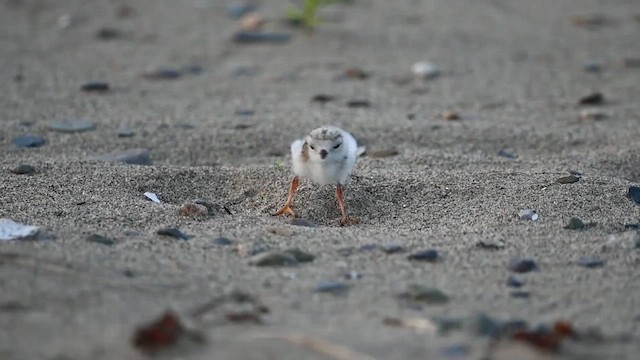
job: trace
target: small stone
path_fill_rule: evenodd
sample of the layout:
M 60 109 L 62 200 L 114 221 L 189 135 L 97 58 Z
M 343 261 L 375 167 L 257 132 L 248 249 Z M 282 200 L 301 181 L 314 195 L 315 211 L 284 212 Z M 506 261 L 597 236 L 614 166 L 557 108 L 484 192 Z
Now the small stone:
M 588 268 L 595 268 L 604 266 L 605 262 L 603 259 L 596 257 L 582 257 L 577 261 L 578 265 Z
M 182 216 L 197 218 L 200 217 L 205 217 L 209 215 L 208 210 L 206 206 L 189 202 L 185 202 L 187 203 L 182 204 L 179 210 L 179 214 Z
M 244 44 L 265 43 L 278 44 L 282 44 L 288 42 L 291 38 L 291 34 L 287 33 L 273 32 L 245 31 L 237 31 L 233 36 L 233 41 L 237 43 Z
M 266 229 L 267 232 L 275 235 L 284 236 L 288 237 L 289 236 L 293 235 L 294 233 L 291 229 L 282 227 L 270 227 Z
M 510 292 L 510 296 L 513 298 L 528 298 L 530 297 L 530 293 L 527 291 L 517 290 L 519 291 L 514 291 Z
M 368 252 L 377 250 L 380 247 L 376 244 L 365 244 L 359 247 L 361 248 L 357 249 L 361 252 Z
M 134 130 L 133 130 L 128 126 L 125 124 L 123 124 L 117 129 L 116 134 L 117 136 L 121 138 L 126 138 L 133 137 L 135 134 Z
M 317 284 L 314 291 L 321 293 L 325 293 L 340 294 L 346 292 L 351 286 L 342 282 L 334 282 L 322 281 Z
M 347 68 L 341 76 L 341 78 L 360 80 L 364 80 L 370 77 L 370 73 L 362 69 L 358 68 Z
M 158 197 L 157 194 L 150 192 L 145 192 L 143 195 L 152 201 L 156 203 L 161 203 L 161 201 Z
M 292 249 L 287 249 L 283 251 L 283 253 L 291 256 L 297 261 L 301 263 L 314 261 L 315 257 L 315 256 L 309 253 L 303 251 L 297 248 L 290 248 Z
M 34 172 L 34 170 L 33 166 L 26 164 L 21 164 L 11 169 L 11 172 L 19 175 L 30 174 Z
M 448 121 L 460 120 L 461 118 L 461 117 L 457 112 L 451 111 L 446 111 L 442 113 L 443 120 L 444 119 Z
M 583 66 L 583 70 L 586 72 L 593 73 L 599 73 L 603 70 L 603 66 L 602 62 L 596 61 L 588 61 L 590 62 L 586 62 Z
M 564 228 L 566 229 L 573 230 L 581 230 L 585 228 L 586 226 L 583 221 L 578 218 L 574 217 L 572 217 Z
M 24 135 L 15 138 L 11 141 L 16 145 L 21 147 L 25 147 L 34 148 L 39 147 L 45 144 L 46 140 L 42 137 L 33 135 Z
M 91 234 L 93 235 L 89 235 L 86 239 L 86 241 L 91 242 L 92 242 L 104 245 L 111 246 L 115 244 L 114 240 L 98 234 Z
M 184 73 L 192 75 L 198 75 L 203 73 L 204 72 L 204 68 L 200 65 L 196 64 L 189 64 L 183 67 L 183 69 Z
M 415 120 L 416 116 L 416 114 L 414 113 L 410 113 L 406 114 L 407 121 L 408 120 Z
M 439 254 L 437 250 L 433 249 L 429 249 L 420 251 L 411 254 L 407 257 L 410 261 L 411 260 L 430 262 L 435 262 L 439 260 Z
M 350 108 L 367 108 L 371 107 L 371 102 L 370 104 L 369 100 L 363 99 L 352 99 L 347 102 L 347 106 Z
M 572 22 L 575 26 L 584 28 L 592 30 L 611 24 L 613 21 L 602 14 L 597 13 L 593 13 L 589 14 L 576 15 L 571 17 Z
M 533 259 L 517 257 L 512 259 L 509 263 L 507 267 L 510 271 L 518 273 L 526 273 L 534 270 L 538 270 L 538 267 L 536 263 Z
M 539 219 L 539 215 L 535 210 L 531 209 L 526 209 L 519 211 L 518 215 L 521 220 L 525 220 L 536 221 Z
M 283 252 L 275 251 L 266 251 L 253 256 L 249 259 L 249 264 L 260 267 L 265 266 L 290 266 L 297 265 L 298 263 L 294 256 Z
M 228 246 L 233 244 L 233 241 L 225 237 L 218 237 L 212 241 L 213 243 L 213 244 L 221 246 Z
M 334 100 L 335 99 L 334 96 L 325 94 L 315 94 L 311 99 L 312 102 L 315 102 L 323 104 L 327 103 Z
M 498 156 L 504 157 L 510 159 L 514 159 L 518 158 L 518 155 L 513 152 L 512 150 L 508 149 L 502 149 L 497 152 Z
M 0 218 L 0 241 L 14 240 L 25 239 L 33 237 L 39 233 L 39 227 L 35 226 L 27 225 L 15 222 L 13 220 L 5 218 Z
M 462 358 L 467 356 L 470 352 L 470 346 L 466 344 L 456 344 L 452 345 L 445 346 L 440 348 L 440 352 L 447 358 Z
M 130 150 L 122 151 L 106 154 L 104 155 L 94 156 L 89 158 L 90 160 L 110 162 L 118 162 L 127 164 L 138 165 L 152 165 L 152 161 L 151 159 L 149 150 L 145 149 L 134 149 Z
M 585 109 L 581 111 L 580 110 L 579 118 L 584 121 L 600 121 L 605 119 L 609 116 L 607 114 L 599 110 L 595 109 Z
M 448 303 L 449 297 L 445 293 L 440 290 L 436 288 L 431 287 L 427 287 L 420 285 L 412 284 L 408 286 L 408 287 L 406 292 L 399 295 L 399 299 L 406 300 L 417 302 L 422 302 L 435 305 Z
M 567 176 L 561 177 L 557 179 L 556 178 L 556 182 L 562 184 L 566 184 L 575 183 L 579 181 L 580 179 L 580 177 L 574 175 L 571 175 Z
M 504 241 L 497 239 L 482 239 L 476 242 L 476 247 L 484 249 L 493 250 L 498 250 L 502 249 L 506 246 L 505 245 Z
M 251 116 L 255 115 L 255 111 L 247 109 L 244 110 L 240 109 L 235 111 L 235 115 L 240 116 Z
M 289 222 L 291 225 L 304 227 L 316 228 L 318 226 L 317 225 L 303 218 L 294 218 L 289 221 Z
M 367 153 L 367 156 L 371 158 L 383 158 L 395 156 L 399 155 L 399 154 L 398 150 L 394 149 L 385 149 L 381 150 L 371 151 Z
M 70 119 L 66 120 L 53 122 L 47 125 L 49 129 L 55 131 L 63 133 L 75 133 L 96 130 L 96 125 L 89 121 L 82 119 Z
M 196 204 L 205 206 L 207 209 L 210 215 L 216 214 L 221 215 L 231 215 L 230 211 L 223 203 L 210 201 L 205 199 L 198 198 L 191 201 L 191 202 Z
M 605 99 L 602 93 L 597 92 L 585 96 L 581 98 L 580 98 L 578 103 L 581 105 L 600 105 L 604 103 Z
M 113 28 L 105 27 L 98 29 L 98 30 L 95 35 L 97 39 L 108 41 L 108 40 L 112 40 L 120 38 L 122 34 L 120 30 Z
M 191 236 L 184 233 L 179 230 L 180 229 L 174 228 L 162 228 L 157 231 L 158 236 L 159 235 L 167 236 L 183 240 L 188 240 L 192 237 Z
M 110 86 L 109 83 L 105 82 L 89 82 L 84 84 L 83 84 L 80 89 L 85 92 L 106 92 L 110 90 Z
M 256 31 L 260 29 L 266 22 L 264 17 L 257 13 L 251 13 L 244 16 L 239 20 L 241 29 L 245 31 Z
M 519 288 L 523 286 L 525 282 L 512 275 L 507 278 L 506 285 L 510 287 Z
M 627 198 L 628 198 L 634 202 L 635 204 L 640 206 L 640 187 L 634 186 L 629 186 L 627 194 Z
M 427 80 L 432 79 L 440 75 L 440 71 L 433 63 L 426 61 L 415 62 L 411 67 L 411 71 L 416 77 Z
M 359 273 L 355 271 L 349 271 L 344 274 L 344 278 L 348 280 L 357 280 L 361 278 L 362 278 L 362 274 Z
M 395 243 L 388 243 L 390 244 L 385 244 L 380 247 L 382 251 L 388 254 L 390 254 L 399 253 L 404 251 L 404 247 L 399 244 Z
M 181 70 L 174 68 L 168 68 L 163 67 L 159 68 L 154 68 L 146 70 L 142 73 L 142 77 L 149 80 L 171 80 L 180 78 L 183 75 Z
M 640 57 L 636 57 L 630 58 L 632 57 L 628 57 L 623 59 L 623 66 L 627 68 L 640 68 Z

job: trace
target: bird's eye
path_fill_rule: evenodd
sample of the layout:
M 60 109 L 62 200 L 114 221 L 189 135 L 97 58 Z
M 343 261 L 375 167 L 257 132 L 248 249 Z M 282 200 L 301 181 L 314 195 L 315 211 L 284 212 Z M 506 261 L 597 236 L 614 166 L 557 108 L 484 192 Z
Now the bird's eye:
M 315 147 L 313 145 L 309 145 L 312 150 L 315 150 Z
M 340 147 L 341 145 L 341 143 L 338 144 L 334 146 L 333 145 L 333 149 L 336 149 Z

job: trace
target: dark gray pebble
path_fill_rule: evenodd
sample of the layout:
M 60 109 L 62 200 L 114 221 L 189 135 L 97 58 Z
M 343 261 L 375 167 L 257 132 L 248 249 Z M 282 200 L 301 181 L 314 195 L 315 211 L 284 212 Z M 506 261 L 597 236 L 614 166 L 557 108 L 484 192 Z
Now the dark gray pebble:
M 562 184 L 566 184 L 575 183 L 579 181 L 580 179 L 580 177 L 574 175 L 570 175 L 568 176 L 567 176 L 556 179 L 556 182 Z
M 292 255 L 277 251 L 269 251 L 267 252 L 263 252 L 253 256 L 249 261 L 249 263 L 255 266 L 261 267 L 266 266 L 289 266 L 298 265 L 298 261 Z
M 17 146 L 34 148 L 39 147 L 45 144 L 46 140 L 42 137 L 33 135 L 25 135 L 14 138 L 12 142 Z
M 399 244 L 395 243 L 388 243 L 390 244 L 385 244 L 381 246 L 381 250 L 386 253 L 389 254 L 397 253 L 402 252 L 404 251 L 404 247 Z
M 476 242 L 476 247 L 484 249 L 493 250 L 499 250 L 504 248 L 506 244 L 502 241 L 498 239 L 482 239 Z
M 150 152 L 145 149 L 133 149 L 125 151 L 117 152 L 108 154 L 90 157 L 90 160 L 110 162 L 118 162 L 135 165 L 152 165 L 152 160 L 150 156 Z
M 317 225 L 303 218 L 294 218 L 289 221 L 289 223 L 292 225 L 304 227 L 316 228 L 318 226 Z
M 240 109 L 235 111 L 235 115 L 242 116 L 253 116 L 255 113 L 255 111 L 247 109 Z
M 436 288 L 423 286 L 421 285 L 412 284 L 408 286 L 407 291 L 398 295 L 401 300 L 407 300 L 417 302 L 423 302 L 429 304 L 444 304 L 449 301 L 449 297 L 445 293 L 440 290 Z
M 510 287 L 519 288 L 523 286 L 524 285 L 524 281 L 521 280 L 512 275 L 507 278 L 506 285 Z
M 326 103 L 334 100 L 334 96 L 325 94 L 317 94 L 312 97 L 311 101 L 314 102 L 325 104 Z
M 20 175 L 29 174 L 33 173 L 35 171 L 34 170 L 33 166 L 26 164 L 21 164 L 10 170 L 12 173 Z
M 640 205 L 640 187 L 634 186 L 632 186 L 628 188 L 627 197 L 638 205 Z
M 601 62 L 595 61 L 590 61 L 585 63 L 584 62 L 583 69 L 585 72 L 594 73 L 599 73 L 601 72 L 603 68 L 603 64 Z
M 190 64 L 183 67 L 184 73 L 192 75 L 199 75 L 203 73 L 204 72 L 204 68 L 202 66 L 195 64 Z
M 380 247 L 379 246 L 375 244 L 365 244 L 359 247 L 361 248 L 357 249 L 361 252 L 368 252 L 376 250 Z
M 145 71 L 142 75 L 142 77 L 149 80 L 171 80 L 180 78 L 183 75 L 181 70 L 173 68 L 158 68 L 153 70 Z
M 75 133 L 96 130 L 96 125 L 89 121 L 82 119 L 68 119 L 70 120 L 56 121 L 51 123 L 47 125 L 49 129 L 55 131 L 63 133 Z
M 351 287 L 347 284 L 342 282 L 337 282 L 321 281 L 316 285 L 315 290 L 316 292 L 325 293 L 332 293 L 334 294 L 343 293 Z
M 408 259 L 411 260 L 433 262 L 437 261 L 439 258 L 439 254 L 437 250 L 433 249 L 428 249 L 412 253 L 412 254 L 408 255 Z
M 498 151 L 498 156 L 504 157 L 510 159 L 515 159 L 519 156 L 512 151 L 508 149 L 502 149 Z
M 574 217 L 572 217 L 564 228 L 566 229 L 573 230 L 581 230 L 585 228 L 586 226 L 583 221 L 578 218 Z
M 224 246 L 232 245 L 233 243 L 234 242 L 225 237 L 218 237 L 212 241 L 215 245 Z
M 188 240 L 192 237 L 191 236 L 184 233 L 179 230 L 180 229 L 174 228 L 162 228 L 157 231 L 158 236 L 159 235 L 167 236 L 171 237 L 184 240 Z
M 104 245 L 111 246 L 115 244 L 114 240 L 98 234 L 91 234 L 93 235 L 89 235 L 86 239 L 86 241 L 91 242 L 92 242 Z
M 536 263 L 533 259 L 517 257 L 511 260 L 508 265 L 508 269 L 514 272 L 520 273 L 524 273 L 539 269 Z
M 245 44 L 260 43 L 264 43 L 281 44 L 290 41 L 291 35 L 287 33 L 271 32 L 247 31 L 237 31 L 233 36 L 233 41 L 237 43 Z
M 578 265 L 589 268 L 595 268 L 604 266 L 605 262 L 603 259 L 596 257 L 581 257 L 578 261 Z
M 310 262 L 314 260 L 315 259 L 314 255 L 303 251 L 297 248 L 290 248 L 292 249 L 287 249 L 283 251 L 283 253 L 292 256 L 297 261 L 301 263 L 306 262 Z
M 104 27 L 105 28 L 100 28 L 96 33 L 96 38 L 107 41 L 108 40 L 112 40 L 120 38 L 122 34 L 120 30 L 114 28 Z
M 126 138 L 133 137 L 135 134 L 134 130 L 129 127 L 125 124 L 123 124 L 117 129 L 116 134 L 118 137 L 122 138 Z
M 597 92 L 585 96 L 579 99 L 579 104 L 582 105 L 599 105 L 604 103 L 605 99 L 602 93 Z
M 520 290 L 516 291 L 512 291 L 509 295 L 513 298 L 528 298 L 530 297 L 530 293 L 527 291 L 523 291 Z
M 110 90 L 110 86 L 109 83 L 105 82 L 89 82 L 84 84 L 83 84 L 80 89 L 85 92 L 106 92 Z
M 354 100 L 350 100 L 347 102 L 347 106 L 351 108 L 367 108 L 371 107 L 371 102 L 370 104 L 369 100 L 363 99 L 352 99 Z

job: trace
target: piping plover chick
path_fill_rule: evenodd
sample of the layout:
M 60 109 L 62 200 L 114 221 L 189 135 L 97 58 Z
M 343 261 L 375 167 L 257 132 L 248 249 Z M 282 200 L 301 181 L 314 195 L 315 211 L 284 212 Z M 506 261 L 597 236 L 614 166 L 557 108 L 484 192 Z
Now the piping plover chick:
M 344 226 L 357 223 L 357 219 L 349 217 L 343 195 L 343 189 L 351 171 L 356 163 L 357 155 L 357 142 L 351 134 L 334 126 L 324 126 L 311 131 L 304 139 L 295 140 L 291 145 L 291 151 L 294 176 L 291 182 L 288 198 L 284 206 L 273 215 L 277 216 L 286 214 L 298 217 L 292 208 L 293 199 L 299 185 L 300 178 L 307 178 L 320 185 L 336 184 L 336 195 L 341 214 L 340 225 Z

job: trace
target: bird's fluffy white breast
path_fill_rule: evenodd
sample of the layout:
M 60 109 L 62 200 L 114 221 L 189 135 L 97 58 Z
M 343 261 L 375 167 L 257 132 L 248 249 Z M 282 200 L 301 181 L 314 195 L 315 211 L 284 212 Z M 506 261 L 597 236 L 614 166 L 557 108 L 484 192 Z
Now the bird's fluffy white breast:
M 291 150 L 293 169 L 294 173 L 299 176 L 307 177 L 306 168 L 303 160 L 302 159 L 302 152 L 304 141 L 300 139 L 294 141 L 291 145 Z

